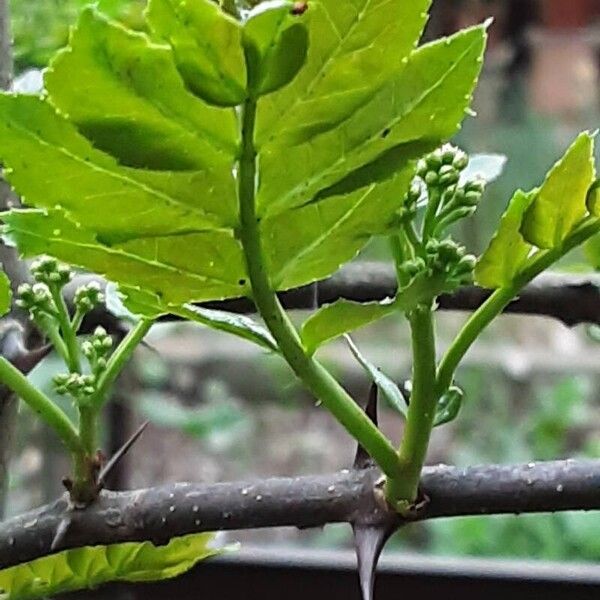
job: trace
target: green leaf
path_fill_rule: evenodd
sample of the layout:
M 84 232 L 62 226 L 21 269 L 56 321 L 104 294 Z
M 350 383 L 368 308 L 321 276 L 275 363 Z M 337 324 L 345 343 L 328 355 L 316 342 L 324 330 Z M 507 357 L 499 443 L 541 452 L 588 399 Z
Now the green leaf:
M 234 181 L 229 168 L 210 171 L 151 171 L 120 166 L 111 156 L 99 151 L 64 118 L 58 115 L 48 103 L 36 97 L 0 95 L 0 148 L 7 178 L 28 205 L 40 208 L 63 207 L 75 221 L 96 232 L 107 242 L 135 237 L 160 235 L 232 226 L 238 221 Z
M 289 147 L 274 143 L 261 149 L 259 160 L 262 175 L 257 197 L 258 209 L 263 216 L 270 215 L 308 203 L 322 190 L 342 180 L 355 170 L 369 164 L 391 149 L 405 144 L 405 153 L 410 156 L 410 145 L 417 145 L 420 149 L 425 141 L 435 145 L 452 136 L 457 130 L 464 116 L 480 71 L 486 36 L 484 27 L 475 27 L 461 32 L 447 39 L 420 47 L 411 54 L 405 67 L 350 116 L 333 129 L 303 143 Z
M 307 141 L 317 134 L 330 129 L 350 115 L 370 97 L 390 76 L 398 73 L 403 67 L 403 60 L 415 46 L 426 21 L 430 0 L 354 0 L 348 3 L 337 0 L 323 0 L 316 2 L 310 0 L 306 14 L 310 19 L 308 52 L 305 64 L 292 84 L 259 101 L 256 141 L 258 147 L 274 144 L 288 146 Z
M 213 547 L 213 534 L 203 533 L 172 539 L 168 545 L 157 547 L 150 542 L 117 544 L 108 546 L 87 547 L 70 550 L 31 561 L 0 571 L 0 600 L 34 600 L 82 589 L 94 588 L 104 583 L 121 581 L 134 582 L 158 581 L 175 577 L 189 570 L 200 561 L 224 552 Z
M 497 231 L 490 243 L 489 247 L 480 258 L 475 269 L 475 278 L 478 284 L 484 287 L 492 289 L 505 287 L 511 284 L 533 250 L 533 246 L 525 241 L 520 231 L 524 215 L 534 200 L 538 192 L 537 190 L 528 193 L 518 190 L 512 198 L 506 211 L 502 217 Z
M 244 26 L 244 44 L 248 69 L 248 87 L 256 96 L 271 93 L 288 84 L 297 74 L 305 62 L 308 49 L 308 30 L 304 23 L 305 19 L 304 14 L 297 14 L 294 10 L 295 1 L 291 0 L 272 0 L 260 4 L 251 11 Z
M 273 285 L 280 290 L 293 288 L 326 277 L 337 270 L 341 265 L 355 257 L 372 236 L 386 233 L 401 204 L 413 176 L 412 162 L 406 167 L 406 156 L 402 153 L 389 170 L 391 177 L 378 181 L 374 166 L 370 172 L 371 182 L 365 177 L 358 181 L 359 173 L 355 177 L 351 186 L 361 186 L 354 189 L 329 190 L 329 196 L 300 208 L 290 210 L 263 221 L 262 228 L 269 270 Z
M 164 303 L 178 305 L 193 301 L 201 301 L 240 296 L 248 293 L 243 256 L 238 242 L 226 231 L 209 231 L 191 234 L 149 238 L 109 245 L 103 244 L 94 233 L 71 221 L 59 210 L 49 211 L 17 210 L 1 214 L 0 218 L 6 223 L 5 236 L 18 247 L 23 255 L 30 257 L 48 254 L 68 263 L 104 276 L 109 280 L 144 289 L 159 296 Z M 221 260 L 212 262 L 215 250 Z
M 240 23 L 221 10 L 218 5 L 210 0 L 149 0 L 147 18 L 150 26 L 156 36 L 168 42 L 173 50 L 178 69 L 190 90 L 207 101 L 216 105 L 225 106 L 239 105 L 246 97 L 246 71 L 242 43 L 242 29 Z
M 0 317 L 8 313 L 11 307 L 12 298 L 11 283 L 8 277 L 4 271 L 0 270 Z
M 378 368 L 376 367 L 363 356 L 350 337 L 346 335 L 345 339 L 353 355 L 376 386 L 390 407 L 406 418 L 407 414 L 407 406 L 405 398 L 396 384 Z
M 462 389 L 456 386 L 451 386 L 447 391 L 440 399 L 436 408 L 436 413 L 434 421 L 434 427 L 438 427 L 451 422 L 456 419 L 461 409 L 464 398 L 464 393 Z
M 256 344 L 271 352 L 279 352 L 276 342 L 268 331 L 249 317 L 235 314 L 224 311 L 200 307 L 189 304 L 179 306 L 164 303 L 155 295 L 143 290 L 125 286 L 121 286 L 119 291 L 124 297 L 123 303 L 128 310 L 135 314 L 141 315 L 155 319 L 166 314 L 172 314 L 214 329 L 226 332 Z
M 384 302 L 360 303 L 344 300 L 340 300 L 332 304 L 323 307 L 304 322 L 301 329 L 301 338 L 306 351 L 311 355 L 315 353 L 317 349 L 325 343 L 333 340 L 348 332 L 352 331 L 377 321 L 398 311 L 395 301 L 391 298 Z
M 98 148 L 117 158 L 121 164 L 133 167 L 173 171 L 191 170 L 228 171 L 239 144 L 236 118 L 233 110 L 210 106 L 187 90 L 176 69 L 170 48 L 151 43 L 145 35 L 132 32 L 106 19 L 91 7 L 83 11 L 77 27 L 72 34 L 69 47 L 57 55 L 44 75 L 45 86 L 55 106 Z M 78 83 L 73 86 L 73 73 L 77 73 Z
M 383 302 L 359 303 L 346 300 L 340 300 L 334 303 L 323 307 L 307 319 L 301 327 L 301 338 L 304 346 L 308 353 L 312 354 L 325 343 L 333 340 L 349 332 L 370 324 L 396 312 L 409 312 L 420 304 L 429 302 L 442 293 L 450 289 L 443 275 L 431 277 L 424 273 L 420 273 L 406 287 L 402 289 L 394 299 L 389 299 Z
M 577 139 L 567 151 L 563 158 L 552 168 L 532 204 L 527 211 L 524 218 L 521 231 L 526 241 L 540 248 L 551 249 L 559 246 L 587 213 L 586 201 L 588 192 L 595 178 L 594 155 L 594 137 L 585 131 Z

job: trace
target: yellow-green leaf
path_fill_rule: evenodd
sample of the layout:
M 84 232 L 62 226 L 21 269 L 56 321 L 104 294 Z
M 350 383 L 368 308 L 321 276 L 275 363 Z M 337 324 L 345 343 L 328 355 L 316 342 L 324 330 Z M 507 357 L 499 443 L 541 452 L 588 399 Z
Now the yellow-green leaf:
M 576 140 L 567 151 L 563 158 L 555 164 L 542 185 L 535 199 L 527 211 L 523 220 L 521 231 L 525 240 L 539 248 L 551 249 L 560 245 L 587 212 L 586 202 L 588 191 L 595 178 L 594 153 L 594 137 L 585 131 Z
M 11 283 L 8 277 L 4 271 L 0 270 L 0 316 L 4 315 L 10 310 L 11 306 L 12 296 L 11 287 Z
M 172 539 L 167 545 L 158 547 L 149 542 L 116 544 L 108 546 L 85 547 L 61 552 L 12 567 L 0 571 L 0 600 L 35 600 L 73 591 L 93 588 L 108 582 L 145 582 L 169 579 L 185 573 L 199 562 L 224 551 L 213 546 L 214 534 L 202 533 Z
M 246 98 L 246 72 L 242 41 L 242 29 L 240 23 L 220 9 L 218 5 L 210 0 L 149 0 L 147 15 L 149 24 L 156 36 L 169 42 L 173 50 L 177 66 L 187 85 L 194 93 L 209 102 L 223 106 L 234 106 L 239 104 Z
M 518 190 L 512 198 L 506 211 L 502 217 L 499 227 L 488 248 L 480 258 L 476 266 L 475 275 L 477 283 L 484 287 L 492 289 L 504 287 L 511 284 L 533 249 L 532 245 L 525 241 L 520 231 L 524 215 L 534 200 L 538 192 L 537 190 L 528 193 Z

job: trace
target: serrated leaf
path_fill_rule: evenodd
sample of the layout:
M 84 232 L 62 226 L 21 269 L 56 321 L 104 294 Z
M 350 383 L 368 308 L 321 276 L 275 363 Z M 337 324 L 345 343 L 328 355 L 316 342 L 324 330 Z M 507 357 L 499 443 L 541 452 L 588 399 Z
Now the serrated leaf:
M 155 295 L 143 290 L 122 286 L 119 291 L 124 297 L 123 303 L 126 308 L 133 313 L 147 317 L 156 318 L 169 313 L 214 329 L 225 332 L 254 343 L 271 352 L 279 352 L 276 342 L 268 331 L 251 318 L 244 315 L 235 314 L 224 311 L 200 307 L 188 304 L 178 306 L 164 303 Z
M 424 273 L 417 276 L 393 298 L 382 302 L 360 303 L 344 300 L 340 300 L 334 303 L 323 307 L 307 319 L 302 326 L 300 334 L 304 346 L 308 353 L 312 354 L 325 343 L 333 340 L 349 332 L 368 325 L 397 312 L 409 312 L 420 304 L 429 302 L 445 291 L 449 291 L 449 287 L 443 276 L 431 277 Z
M 104 583 L 121 581 L 134 582 L 158 581 L 175 577 L 186 572 L 199 562 L 224 551 L 211 546 L 214 538 L 213 534 L 203 533 L 174 538 L 167 545 L 158 547 L 149 542 L 116 544 L 109 546 L 86 547 L 65 551 L 28 562 L 0 571 L 0 600 L 35 600 L 77 590 L 94 588 Z
M 388 405 L 406 418 L 407 414 L 407 406 L 406 401 L 402 393 L 396 384 L 386 375 L 363 356 L 350 337 L 346 335 L 345 339 L 353 355 L 379 390 Z
M 355 170 L 370 163 L 388 150 L 403 145 L 430 143 L 435 144 L 452 136 L 457 130 L 463 118 L 480 71 L 486 36 L 484 27 L 477 27 L 460 32 L 450 38 L 420 47 L 412 53 L 404 69 L 379 90 L 347 119 L 331 130 L 316 137 L 308 142 L 285 148 L 276 143 L 263 147 L 259 158 L 262 175 L 257 198 L 259 212 L 263 215 L 270 215 L 310 202 L 316 194 L 342 180 Z
M 594 137 L 585 131 L 573 143 L 561 160 L 556 163 L 541 186 L 535 199 L 525 214 L 521 230 L 525 240 L 539 248 L 550 249 L 560 246 L 576 224 L 584 217 L 587 211 L 586 202 L 588 191 L 595 178 L 594 153 Z
M 406 158 L 403 152 L 389 170 L 390 178 L 379 181 L 375 169 L 371 171 L 371 182 L 365 177 L 357 184 L 358 175 L 352 185 L 361 185 L 356 189 L 330 190 L 330 195 L 306 206 L 287 211 L 263 222 L 262 226 L 272 283 L 278 289 L 288 289 L 326 277 L 337 270 L 341 265 L 355 257 L 372 236 L 385 233 L 399 208 L 413 176 L 413 166 L 401 168 L 397 165 L 406 165 Z M 293 222 L 293 235 L 289 228 Z
M 11 283 L 8 277 L 4 271 L 0 270 L 0 317 L 8 313 L 11 307 L 12 298 Z
M 242 31 L 240 23 L 221 10 L 218 5 L 210 0 L 149 0 L 147 18 L 150 26 L 156 36 L 167 41 L 173 49 L 178 69 L 190 90 L 207 101 L 219 106 L 237 106 L 246 98 L 246 71 L 242 43 Z
M 0 95 L 0 145 L 6 177 L 28 205 L 40 208 L 63 207 L 73 219 L 99 234 L 106 241 L 126 239 L 132 237 L 160 235 L 231 226 L 237 221 L 234 181 L 230 171 L 151 171 L 121 166 L 109 155 L 99 151 L 65 119 L 57 114 L 48 103 L 36 97 Z
M 301 337 L 304 347 L 308 354 L 313 354 L 320 346 L 341 336 L 346 333 L 382 319 L 399 311 L 391 298 L 384 302 L 360 303 L 344 300 L 340 300 L 330 305 L 326 305 L 305 321 L 301 329 Z
M 248 86 L 257 96 L 271 93 L 287 85 L 297 74 L 305 62 L 308 49 L 308 30 L 305 24 L 307 10 L 300 14 L 294 10 L 294 0 L 272 0 L 258 4 L 249 14 L 243 28 L 243 36 L 248 72 Z
M 236 118 L 233 110 L 211 107 L 188 91 L 175 67 L 170 48 L 151 43 L 144 34 L 132 32 L 105 18 L 92 8 L 84 10 L 71 36 L 70 45 L 53 60 L 44 77 L 45 85 L 54 105 L 98 148 L 114 156 L 122 165 L 159 170 L 191 170 L 228 171 L 239 144 Z M 78 84 L 73 86 L 73 73 L 78 73 Z
M 403 67 L 402 61 L 415 46 L 426 22 L 430 0 L 354 0 L 350 2 L 335 0 L 322 0 L 318 2 L 309 1 L 306 13 L 310 19 L 308 52 L 305 65 L 291 85 L 259 101 L 256 142 L 259 148 L 272 143 L 287 146 L 307 141 L 315 135 L 328 130 L 346 118 L 372 95 L 390 75 L 398 73 Z
M 512 198 L 506 211 L 502 217 L 497 231 L 490 243 L 489 247 L 480 258 L 475 269 L 475 278 L 478 284 L 484 287 L 492 289 L 505 287 L 511 284 L 533 249 L 532 245 L 525 241 L 520 231 L 524 215 L 536 197 L 537 190 L 528 193 L 518 190 Z
M 5 236 L 18 247 L 23 255 L 29 257 L 48 254 L 68 263 L 104 276 L 109 280 L 145 289 L 159 295 L 163 302 L 178 305 L 190 301 L 200 301 L 239 296 L 248 293 L 243 257 L 238 242 L 226 231 L 209 231 L 192 234 L 150 238 L 110 245 L 103 244 L 94 233 L 72 222 L 60 211 L 17 210 L 2 214 L 0 218 L 6 223 Z M 210 259 L 215 248 L 221 260 L 211 265 Z

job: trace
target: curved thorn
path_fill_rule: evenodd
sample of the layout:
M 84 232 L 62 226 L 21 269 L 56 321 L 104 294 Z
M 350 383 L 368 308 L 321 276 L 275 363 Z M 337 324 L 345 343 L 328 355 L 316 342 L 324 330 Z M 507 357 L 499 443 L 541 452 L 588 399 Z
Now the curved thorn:
M 397 527 L 391 523 L 377 526 L 356 524 L 353 525 L 355 548 L 357 556 L 358 569 L 361 591 L 363 600 L 373 600 L 374 585 L 377 566 L 382 551 L 387 541 L 395 531 Z

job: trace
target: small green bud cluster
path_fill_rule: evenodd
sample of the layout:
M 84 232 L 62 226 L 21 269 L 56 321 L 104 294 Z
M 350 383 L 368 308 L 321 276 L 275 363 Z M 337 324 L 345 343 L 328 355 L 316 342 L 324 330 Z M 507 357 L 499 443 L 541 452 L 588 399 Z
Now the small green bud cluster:
M 93 395 L 96 390 L 96 377 L 93 375 L 85 375 L 78 373 L 71 373 L 69 374 L 59 374 L 53 377 L 54 388 L 57 393 L 61 395 L 69 394 L 77 400 L 83 400 Z
M 448 282 L 464 285 L 472 282 L 473 278 L 473 273 L 476 263 L 476 257 L 467 253 L 465 248 L 449 238 L 440 241 L 433 239 L 429 240 L 426 246 L 426 258 L 425 262 L 429 273 L 432 275 L 444 274 Z
M 61 288 L 65 286 L 73 277 L 73 272 L 68 266 L 61 264 L 55 259 L 51 257 L 44 256 L 34 261 L 31 266 L 30 270 L 35 280 L 46 285 Z
M 78 288 L 75 294 L 74 301 L 76 309 L 81 313 L 86 314 L 92 311 L 95 307 L 104 302 L 104 295 L 102 294 L 100 285 L 96 281 L 92 281 Z
M 457 221 L 471 216 L 477 209 L 485 189 L 485 182 L 479 178 L 472 181 L 467 181 L 463 186 L 451 186 L 442 193 L 441 208 L 434 233 L 439 236 L 448 226 Z
M 419 184 L 418 180 L 414 180 L 411 185 L 404 199 L 402 206 L 397 214 L 398 220 L 403 223 L 412 222 L 415 218 L 417 214 L 417 205 L 422 193 L 421 185 Z
M 435 188 L 441 191 L 458 184 L 461 172 L 467 167 L 469 160 L 467 154 L 452 145 L 446 144 L 420 160 L 417 166 L 417 176 L 422 179 L 430 190 Z
M 113 344 L 113 340 L 103 327 L 97 327 L 90 339 L 83 342 L 81 347 L 84 355 L 87 359 L 92 369 L 93 373 L 97 376 L 106 369 L 107 363 Z
M 56 308 L 49 287 L 44 283 L 36 283 L 32 285 L 27 283 L 19 286 L 17 292 L 17 297 L 16 304 L 21 308 L 28 311 L 33 319 L 38 318 L 43 315 L 48 315 L 52 316 L 56 314 Z

